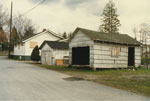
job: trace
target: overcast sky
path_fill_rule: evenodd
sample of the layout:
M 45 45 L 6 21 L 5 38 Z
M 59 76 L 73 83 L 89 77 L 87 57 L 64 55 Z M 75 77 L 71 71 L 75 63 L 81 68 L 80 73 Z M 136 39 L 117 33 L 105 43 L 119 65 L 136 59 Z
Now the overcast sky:
M 46 0 L 45 2 L 32 11 L 26 15 L 24 15 L 31 19 L 32 19 L 33 23 L 38 26 L 40 32 L 43 28 L 49 29 L 57 33 L 63 33 L 64 31 L 69 32 L 73 32 L 76 27 L 80 27 L 94 30 L 98 30 L 99 25 L 101 24 L 100 19 L 100 17 L 102 13 L 104 7 L 109 0 Z M 150 5 L 150 0 L 113 0 L 117 8 L 117 12 L 119 15 L 119 19 L 121 23 L 121 26 L 119 32 L 124 34 L 128 34 L 132 36 L 133 36 L 132 31 L 133 27 L 145 22 L 146 23 L 150 23 L 150 10 L 147 5 Z M 10 10 L 10 2 L 13 1 L 14 5 L 13 13 L 17 15 L 18 12 L 23 13 L 27 11 L 33 7 L 42 0 L 1 0 L 0 2 L 6 7 Z

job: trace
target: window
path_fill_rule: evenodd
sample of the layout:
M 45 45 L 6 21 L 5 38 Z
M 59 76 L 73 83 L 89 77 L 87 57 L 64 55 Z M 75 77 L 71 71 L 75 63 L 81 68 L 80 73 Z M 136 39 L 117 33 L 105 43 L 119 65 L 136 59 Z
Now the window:
M 120 48 L 118 47 L 112 47 L 111 54 L 112 57 L 118 57 L 120 52 Z
M 35 48 L 33 47 L 37 46 L 37 42 L 32 42 L 31 40 L 30 44 L 30 48 Z

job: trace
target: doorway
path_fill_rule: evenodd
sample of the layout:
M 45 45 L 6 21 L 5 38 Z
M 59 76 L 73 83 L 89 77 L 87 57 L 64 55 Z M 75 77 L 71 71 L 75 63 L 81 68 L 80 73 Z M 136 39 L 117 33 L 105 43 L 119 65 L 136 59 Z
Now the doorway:
M 135 66 L 135 48 L 133 47 L 128 47 L 128 66 Z
M 89 50 L 89 46 L 85 47 L 78 47 L 72 48 L 72 65 L 89 65 L 89 53 L 90 55 Z

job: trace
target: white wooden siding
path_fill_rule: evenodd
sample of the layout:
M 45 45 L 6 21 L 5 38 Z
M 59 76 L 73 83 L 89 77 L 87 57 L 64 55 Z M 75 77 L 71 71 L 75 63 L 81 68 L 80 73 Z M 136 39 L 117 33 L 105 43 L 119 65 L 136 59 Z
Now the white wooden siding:
M 99 43 L 95 43 L 93 52 L 94 54 L 94 67 L 97 68 L 120 68 L 121 66 L 125 67 L 123 66 L 127 67 L 127 62 L 128 52 L 127 54 L 128 48 L 122 46 L 116 45 L 105 44 Z M 115 47 L 113 46 L 119 47 L 120 50 L 119 55 L 120 56 L 115 57 L 111 56 L 112 47 Z
M 69 47 L 72 47 L 70 48 L 75 47 L 80 47 L 93 45 L 94 43 L 92 40 L 80 31 L 79 31 L 71 41 L 69 45 Z
M 60 38 L 53 35 L 46 31 L 47 32 L 43 32 L 38 35 L 34 36 L 33 37 L 28 39 L 24 41 L 24 45 L 20 47 L 20 48 L 19 50 L 17 45 L 17 47 L 14 47 L 14 55 L 17 55 L 30 56 L 33 49 L 33 48 L 30 47 L 30 42 L 37 42 L 38 46 L 40 46 L 43 42 L 47 40 L 48 41 L 55 41 L 60 40 Z
M 69 63 L 71 66 L 72 62 L 72 47 L 82 47 L 89 46 L 91 50 L 93 45 L 94 45 L 94 40 L 93 42 L 90 38 L 80 31 L 78 31 L 76 35 L 74 37 L 69 44 Z M 90 66 L 93 66 L 93 62 L 91 61 L 93 61 L 91 55 L 93 54 L 90 54 L 90 58 L 91 56 L 90 61 Z
M 69 44 L 69 63 L 71 66 L 72 62 L 72 47 L 82 47 L 89 46 L 90 48 L 90 66 L 96 68 L 127 68 L 128 66 L 128 46 L 118 45 L 102 43 L 96 43 L 90 39 L 90 38 L 80 31 L 74 36 L 74 37 Z M 140 47 L 135 47 L 135 66 L 138 67 L 141 63 Z M 114 47 L 114 46 L 119 48 L 119 56 L 115 57 L 113 56 L 111 56 L 112 47 Z
M 50 48 L 46 43 L 41 50 L 41 54 L 42 52 L 41 56 L 41 60 L 42 64 L 55 65 L 56 65 L 56 59 L 64 59 L 64 56 L 69 56 L 69 50 L 58 50 Z
M 139 47 L 135 47 L 135 65 L 136 67 L 140 66 L 141 62 L 141 48 Z
M 52 51 L 42 51 L 41 56 L 41 63 L 43 64 L 52 65 L 53 63 L 52 55 Z
M 56 59 L 64 59 L 64 56 L 68 56 L 69 58 L 69 50 L 54 50 L 53 53 L 54 60 L 53 58 L 54 62 L 53 60 L 53 65 L 56 65 Z
M 25 54 L 26 56 L 30 56 L 33 49 L 34 48 L 30 48 L 30 42 L 37 42 L 38 46 L 40 46 L 43 42 L 47 40 L 50 41 L 55 41 L 59 39 L 59 38 L 52 35 L 47 32 L 45 32 L 45 33 L 37 37 L 35 37 L 35 38 L 30 40 L 25 43 Z
M 25 55 L 25 44 L 21 43 L 23 44 L 18 44 L 14 47 L 14 51 L 13 55 Z
M 53 53 L 52 55 L 53 49 L 51 49 L 46 43 L 41 50 L 41 63 L 43 64 L 52 65 L 52 59 Z
M 127 68 L 128 66 L 128 46 L 117 45 L 105 44 L 100 43 L 96 43 L 94 46 L 94 49 L 90 51 L 91 54 L 95 54 L 91 57 L 94 57 L 94 62 L 93 60 L 94 65 L 92 65 L 96 68 Z M 140 51 L 140 47 L 135 47 L 135 66 L 137 67 L 139 66 L 141 62 Z M 115 46 L 120 48 L 119 56 L 117 57 L 115 57 L 111 56 L 111 51 L 112 47 L 114 47 Z

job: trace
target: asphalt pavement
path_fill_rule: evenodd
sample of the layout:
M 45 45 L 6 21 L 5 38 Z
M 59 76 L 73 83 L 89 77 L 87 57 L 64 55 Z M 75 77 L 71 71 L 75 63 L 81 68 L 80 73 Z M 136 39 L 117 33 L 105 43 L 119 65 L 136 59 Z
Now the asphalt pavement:
M 42 68 L 20 61 L 9 60 L 4 57 L 0 57 L 0 101 L 52 101 L 150 101 L 150 98 L 149 98 L 139 95 L 125 91 L 107 86 L 95 83 L 90 81 L 80 80 L 70 80 L 66 79 L 71 77 L 70 76 L 65 74 Z

